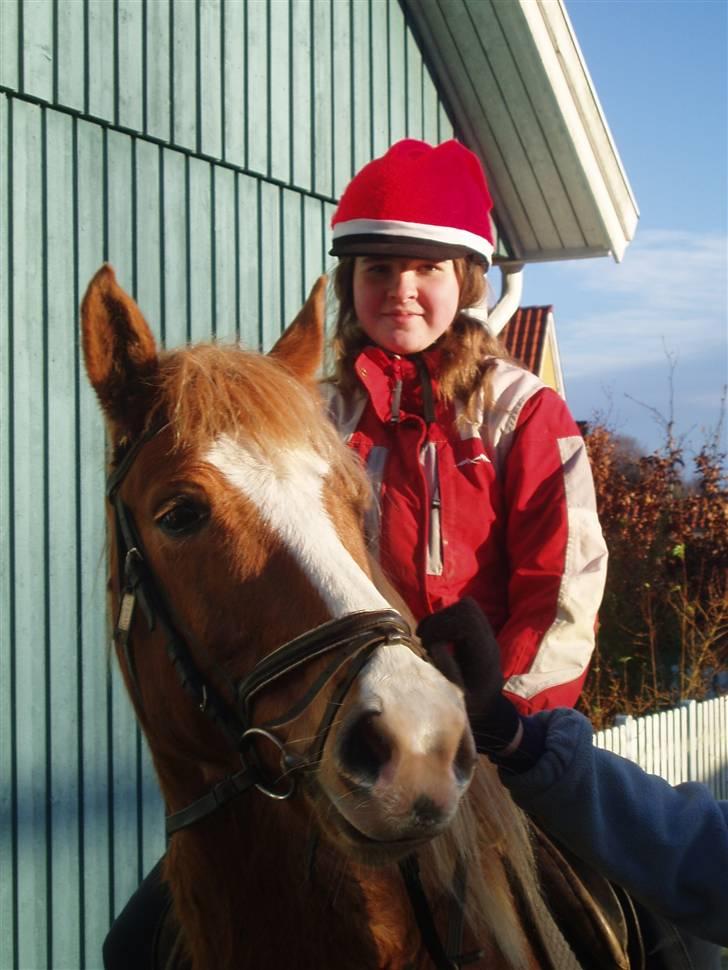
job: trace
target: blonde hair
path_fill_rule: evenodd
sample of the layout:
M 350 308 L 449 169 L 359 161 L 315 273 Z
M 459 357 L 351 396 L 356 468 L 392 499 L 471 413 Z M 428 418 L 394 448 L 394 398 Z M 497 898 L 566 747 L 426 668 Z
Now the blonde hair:
M 491 374 L 498 359 L 510 359 L 501 342 L 477 319 L 463 311 L 481 303 L 487 287 L 481 264 L 469 257 L 458 257 L 453 262 L 460 289 L 457 314 L 449 328 L 434 344 L 442 353 L 438 377 L 440 398 L 448 402 L 458 400 L 463 404 L 462 419 L 474 423 L 481 408 L 487 410 L 492 406 Z M 341 257 L 333 275 L 334 291 L 338 301 L 338 308 L 331 346 L 333 369 L 332 379 L 345 396 L 350 396 L 358 385 L 354 364 L 361 350 L 371 342 L 360 326 L 354 308 L 353 280 L 356 256 Z

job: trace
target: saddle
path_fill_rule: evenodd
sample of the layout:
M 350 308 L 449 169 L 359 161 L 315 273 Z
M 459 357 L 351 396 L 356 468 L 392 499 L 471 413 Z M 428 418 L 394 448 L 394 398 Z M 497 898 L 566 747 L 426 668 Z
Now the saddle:
M 647 970 L 640 926 L 631 898 L 620 889 L 615 888 L 608 880 L 569 853 L 531 823 L 534 851 L 543 898 L 550 915 L 572 952 L 577 965 L 585 970 Z M 559 970 L 550 954 L 553 945 L 545 938 L 543 914 L 535 914 L 531 920 L 525 913 L 530 938 L 541 939 L 542 949 L 546 950 L 547 965 Z
M 585 970 L 708 970 L 719 965 L 719 947 L 679 932 L 672 924 L 644 908 L 627 893 L 545 834 L 530 819 L 535 857 L 544 901 L 552 919 L 573 954 L 575 965 Z M 530 939 L 540 944 L 545 966 L 553 970 L 564 970 L 564 965 L 554 951 L 540 914 L 525 915 Z

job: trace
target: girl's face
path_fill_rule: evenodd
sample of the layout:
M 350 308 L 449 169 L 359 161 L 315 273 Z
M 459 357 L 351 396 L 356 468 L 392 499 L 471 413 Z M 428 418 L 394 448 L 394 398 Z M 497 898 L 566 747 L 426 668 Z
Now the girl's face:
M 353 285 L 354 310 L 360 325 L 369 338 L 385 350 L 402 355 L 417 353 L 432 345 L 449 327 L 457 314 L 459 298 L 459 284 L 452 259 L 439 262 L 401 257 L 357 257 L 354 264 Z

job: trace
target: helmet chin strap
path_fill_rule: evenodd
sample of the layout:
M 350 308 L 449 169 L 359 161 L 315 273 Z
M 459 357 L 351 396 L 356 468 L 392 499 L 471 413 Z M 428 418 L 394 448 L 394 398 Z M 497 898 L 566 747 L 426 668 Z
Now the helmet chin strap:
M 434 396 L 431 378 L 429 371 L 421 354 L 411 355 L 417 370 L 422 393 L 423 405 L 423 416 L 428 426 L 435 422 L 435 413 Z

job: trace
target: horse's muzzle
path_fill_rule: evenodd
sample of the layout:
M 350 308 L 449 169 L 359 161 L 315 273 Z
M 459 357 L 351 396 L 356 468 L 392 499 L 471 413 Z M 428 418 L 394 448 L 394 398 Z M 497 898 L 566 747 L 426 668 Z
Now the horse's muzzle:
M 384 647 L 370 662 L 350 694 L 325 749 L 317 779 L 341 821 L 337 828 L 354 842 L 369 841 L 387 844 L 428 840 L 441 832 L 452 820 L 472 777 L 477 757 L 460 692 L 427 663 L 406 649 Z

